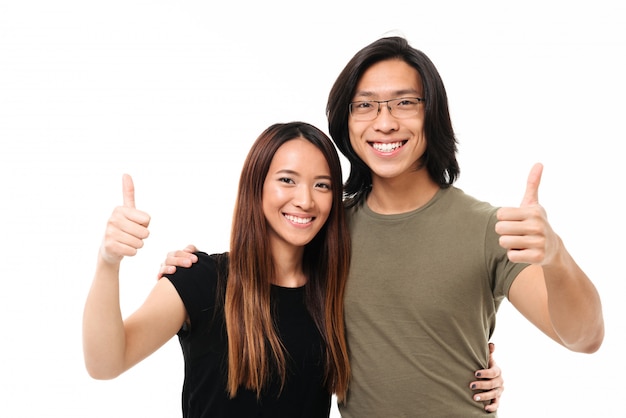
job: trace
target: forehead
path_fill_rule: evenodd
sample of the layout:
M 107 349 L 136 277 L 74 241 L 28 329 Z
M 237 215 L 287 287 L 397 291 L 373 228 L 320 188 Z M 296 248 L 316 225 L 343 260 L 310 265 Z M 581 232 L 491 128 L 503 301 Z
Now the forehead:
M 310 170 L 328 172 L 330 171 L 328 164 L 324 155 L 320 149 L 304 138 L 295 138 L 286 142 L 279 147 L 274 155 L 271 162 L 270 171 L 285 169 L 301 172 Z
M 417 70 L 403 60 L 397 59 L 391 59 L 378 62 L 369 67 L 363 74 L 356 86 L 355 97 L 362 97 L 379 98 L 384 97 L 397 97 L 406 94 L 422 94 L 422 85 L 421 78 Z

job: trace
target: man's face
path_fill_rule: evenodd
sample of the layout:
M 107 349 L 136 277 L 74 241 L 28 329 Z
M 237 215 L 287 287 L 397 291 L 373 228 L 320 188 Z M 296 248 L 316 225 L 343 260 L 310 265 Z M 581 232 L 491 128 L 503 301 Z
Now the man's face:
M 370 168 L 374 181 L 376 177 L 392 179 L 415 170 L 426 149 L 427 141 L 423 131 L 424 117 L 424 103 L 419 103 L 417 112 L 409 116 L 402 115 L 398 112 L 394 112 L 396 116 L 389 111 L 387 103 L 380 103 L 380 110 L 373 120 L 357 120 L 353 115 L 349 116 L 348 127 L 351 145 L 357 154 Z M 401 98 L 423 98 L 421 79 L 418 72 L 404 61 L 396 59 L 391 59 L 376 63 L 366 70 L 357 85 L 355 94 L 351 101 L 380 101 Z

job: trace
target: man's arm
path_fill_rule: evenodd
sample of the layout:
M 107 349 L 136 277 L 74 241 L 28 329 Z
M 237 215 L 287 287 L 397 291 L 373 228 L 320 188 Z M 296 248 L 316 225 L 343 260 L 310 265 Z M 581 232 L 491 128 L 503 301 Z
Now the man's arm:
M 519 208 L 500 208 L 497 215 L 496 231 L 500 236 L 500 245 L 506 249 L 510 261 L 518 263 L 530 263 L 531 265 L 520 272 L 510 288 L 508 299 L 525 317 L 546 334 L 572 351 L 590 353 L 597 351 L 601 346 L 604 336 L 604 324 L 600 297 L 592 282 L 577 264 L 565 247 L 561 239 L 551 228 L 544 208 L 538 204 L 538 190 L 543 167 L 537 163 L 530 172 L 525 195 Z
M 501 395 L 504 389 L 504 382 L 501 374 L 501 370 L 497 365 L 493 357 L 494 346 L 491 342 L 489 345 L 490 351 L 488 369 L 482 369 L 475 372 L 476 380 L 470 383 L 470 388 L 476 392 L 473 396 L 474 401 L 479 402 L 491 401 L 485 405 L 485 410 L 489 412 L 494 412 L 498 409 Z M 183 267 L 187 268 L 197 261 L 197 256 L 193 253 L 199 250 L 193 245 L 189 245 L 182 250 L 173 251 L 168 253 L 165 260 L 161 265 L 156 279 L 161 279 L 164 275 L 175 273 L 177 267 Z

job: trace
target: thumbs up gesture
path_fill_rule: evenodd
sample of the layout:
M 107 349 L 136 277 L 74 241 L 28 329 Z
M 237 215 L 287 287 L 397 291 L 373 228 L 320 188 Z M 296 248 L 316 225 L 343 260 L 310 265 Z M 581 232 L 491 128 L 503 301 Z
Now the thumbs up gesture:
M 147 238 L 149 234 L 148 227 L 150 221 L 150 217 L 147 213 L 140 211 L 135 208 L 135 197 L 133 180 L 128 174 L 124 174 L 122 181 L 123 191 L 123 205 L 115 208 L 107 223 L 105 234 L 101 247 L 100 254 L 104 261 L 111 264 L 119 264 L 124 256 L 134 256 L 139 248 L 143 247 L 143 240 Z
M 497 213 L 497 222 L 494 230 L 500 235 L 499 244 L 506 249 L 508 257 L 512 262 L 538 264 L 543 265 L 550 264 L 558 252 L 561 245 L 561 241 L 548 222 L 546 213 L 543 207 L 539 204 L 538 191 L 543 169 L 542 165 L 538 163 L 533 166 L 528 177 L 526 190 L 523 198 L 520 207 L 500 208 Z

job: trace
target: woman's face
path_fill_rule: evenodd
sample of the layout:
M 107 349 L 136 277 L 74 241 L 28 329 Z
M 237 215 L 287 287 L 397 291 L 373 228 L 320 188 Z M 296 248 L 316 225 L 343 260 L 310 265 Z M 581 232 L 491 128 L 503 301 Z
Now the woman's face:
M 308 141 L 302 138 L 295 138 L 282 145 L 274 155 L 263 186 L 263 209 L 270 233 L 270 241 L 275 250 L 277 246 L 285 249 L 303 247 L 315 237 L 327 220 L 332 207 L 333 196 L 332 187 L 341 185 L 332 185 L 330 171 L 327 161 L 320 150 Z

